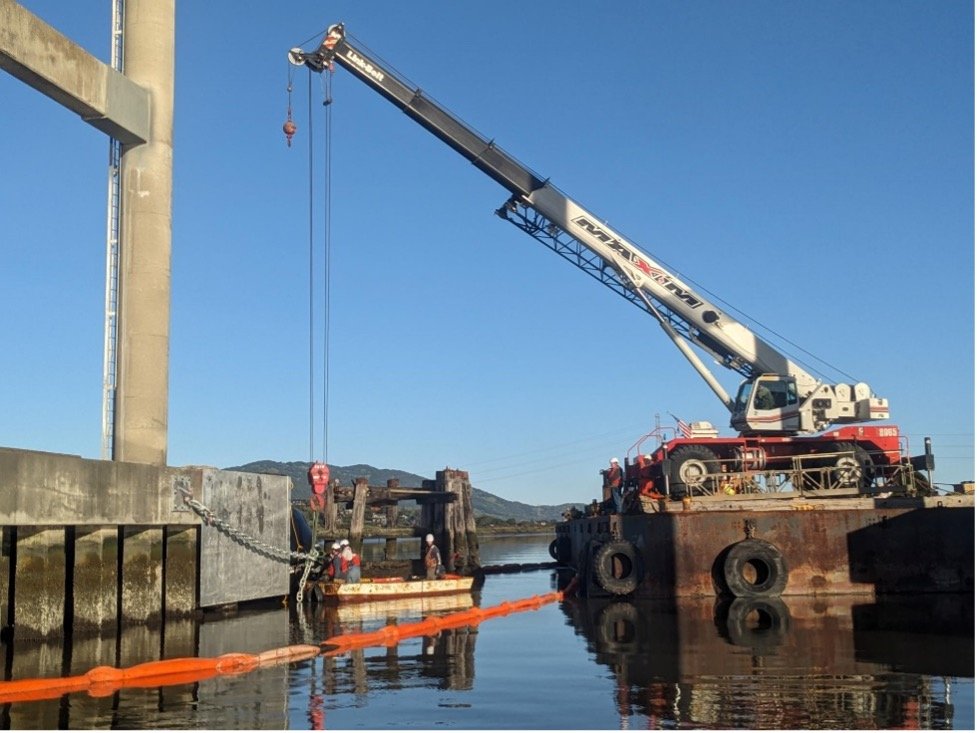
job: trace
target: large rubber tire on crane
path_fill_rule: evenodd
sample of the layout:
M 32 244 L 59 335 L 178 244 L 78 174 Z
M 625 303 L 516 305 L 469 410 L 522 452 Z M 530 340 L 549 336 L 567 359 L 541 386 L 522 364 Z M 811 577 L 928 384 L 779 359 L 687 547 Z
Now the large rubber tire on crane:
M 690 445 L 684 445 L 675 449 L 669 457 L 670 465 L 669 480 L 670 492 L 673 497 L 700 494 L 713 494 L 714 475 L 718 466 L 718 456 L 709 448 L 704 446 Z
M 833 485 L 842 488 L 849 488 L 853 487 L 868 488 L 872 485 L 875 475 L 875 466 L 871 456 L 867 451 L 856 443 L 846 442 L 842 442 L 832 445 L 831 453 L 842 453 L 847 455 L 834 456 L 828 459 L 829 465 L 832 469 L 831 476 Z
M 594 555 L 592 566 L 594 579 L 601 588 L 611 594 L 620 596 L 632 594 L 640 582 L 643 571 L 642 559 L 639 550 L 628 540 L 614 540 L 601 546 Z
M 767 598 L 780 596 L 787 585 L 789 572 L 781 551 L 771 543 L 757 539 L 746 539 L 732 546 L 729 550 L 723 565 L 723 577 L 730 592 L 738 598 Z

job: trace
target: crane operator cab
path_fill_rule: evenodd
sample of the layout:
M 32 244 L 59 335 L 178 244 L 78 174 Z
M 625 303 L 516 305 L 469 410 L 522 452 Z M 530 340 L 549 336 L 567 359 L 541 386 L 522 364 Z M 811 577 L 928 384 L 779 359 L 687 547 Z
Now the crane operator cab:
M 731 426 L 741 432 L 748 433 L 797 433 L 801 426 L 796 380 L 793 376 L 767 374 L 750 381 L 743 382 L 738 392 L 731 418 Z

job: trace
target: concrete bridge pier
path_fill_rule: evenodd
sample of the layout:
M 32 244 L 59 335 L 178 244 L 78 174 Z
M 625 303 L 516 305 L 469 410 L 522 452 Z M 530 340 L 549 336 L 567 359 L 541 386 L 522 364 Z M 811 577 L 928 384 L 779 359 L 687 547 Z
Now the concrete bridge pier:
M 73 456 L 0 448 L 0 620 L 6 638 L 40 640 L 60 638 L 68 631 L 78 638 L 137 626 L 158 627 L 163 620 L 189 618 L 202 609 L 255 599 L 283 597 L 288 593 L 289 568 L 286 562 L 289 546 L 291 481 L 285 476 L 268 476 L 195 467 L 173 468 L 115 461 L 95 461 Z M 210 525 L 220 521 L 227 531 L 205 525 L 186 503 L 187 491 L 208 513 Z
M 74 582 L 73 587 L 74 631 L 79 633 L 98 632 L 113 628 L 117 622 L 118 609 L 116 599 L 118 579 L 118 554 L 117 527 L 77 527 L 74 533 Z
M 21 527 L 17 530 L 16 549 L 16 576 L 19 581 L 14 600 L 14 618 L 20 620 L 22 629 L 18 636 L 32 638 L 53 638 L 63 633 L 65 618 L 66 573 L 65 538 L 65 528 Z

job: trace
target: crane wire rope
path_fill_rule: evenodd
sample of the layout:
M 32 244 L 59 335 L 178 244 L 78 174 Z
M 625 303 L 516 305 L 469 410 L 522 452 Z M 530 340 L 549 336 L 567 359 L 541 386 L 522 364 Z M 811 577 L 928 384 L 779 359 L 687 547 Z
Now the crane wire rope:
M 313 181 L 314 169 L 314 147 L 312 104 L 312 76 L 308 73 L 307 88 L 308 160 L 308 277 L 309 299 L 309 450 L 309 461 L 315 461 L 314 434 L 315 418 L 314 395 L 314 185 Z
M 332 212 L 331 201 L 332 121 L 332 75 L 328 74 L 320 77 L 324 86 L 324 121 L 325 125 L 323 145 L 324 151 L 323 192 L 323 339 L 322 363 L 323 367 L 322 413 L 322 460 L 328 464 L 330 377 L 330 341 L 331 285 Z
M 331 155 L 332 148 L 331 100 L 331 75 L 326 75 L 323 79 L 325 98 L 322 105 L 326 108 L 323 138 L 323 186 L 322 297 L 322 349 L 321 460 L 328 462 L 329 372 L 330 367 L 329 348 L 330 341 L 331 259 Z M 308 279 L 309 300 L 308 307 L 309 332 L 309 460 L 316 462 L 315 448 L 316 408 L 315 390 L 316 386 L 315 356 L 316 326 L 316 300 L 315 183 L 316 150 L 314 144 L 314 121 L 312 99 L 312 74 L 310 70 L 307 84 L 308 164 Z

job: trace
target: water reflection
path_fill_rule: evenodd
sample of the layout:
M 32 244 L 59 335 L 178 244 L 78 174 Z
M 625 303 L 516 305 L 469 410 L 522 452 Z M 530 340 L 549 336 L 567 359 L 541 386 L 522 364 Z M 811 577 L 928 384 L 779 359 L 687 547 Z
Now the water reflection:
M 348 693 L 364 694 L 371 688 L 398 690 L 414 687 L 429 687 L 454 690 L 469 690 L 473 685 L 477 628 L 445 629 L 436 635 L 408 639 L 384 648 L 357 649 L 334 657 L 327 656 L 322 659 L 322 690 L 329 695 Z M 441 615 L 473 607 L 472 595 L 464 595 L 358 604 L 346 606 L 308 605 L 290 611 L 294 633 L 291 643 L 306 643 L 315 639 L 323 640 L 341 634 L 370 631 L 387 625 L 417 621 L 431 614 Z
M 632 715 L 647 716 L 649 727 L 670 726 L 753 728 L 953 728 L 954 707 L 947 698 L 949 687 L 931 677 L 973 676 L 973 597 L 944 596 L 866 604 L 864 598 L 685 600 L 666 603 L 583 600 L 563 603 L 563 609 L 576 632 L 586 639 L 598 662 L 612 670 L 616 682 L 615 701 L 623 727 Z
M 941 596 L 872 604 L 861 598 L 819 600 L 790 598 L 757 602 L 708 599 L 660 604 L 595 599 L 566 602 L 425 638 L 404 639 L 389 647 L 374 647 L 192 684 L 118 691 L 104 698 L 77 693 L 46 701 L 0 705 L 0 725 L 7 728 L 248 729 L 283 728 L 504 729 L 711 728 L 971 728 L 973 723 L 973 597 Z M 365 631 L 477 605 L 486 606 L 545 592 L 559 581 L 548 571 L 492 576 L 473 598 L 467 596 L 334 607 L 312 604 L 286 609 L 279 604 L 226 617 L 209 616 L 201 622 L 168 623 L 161 629 L 133 628 L 101 638 L 76 636 L 72 643 L 31 644 L 17 639 L 3 644 L 7 679 L 80 674 L 97 665 L 125 666 L 159 658 L 263 651 L 293 644 L 316 644 L 340 633 Z M 481 545 L 486 564 L 546 561 L 549 537 L 492 538 Z M 952 695 L 945 692 L 943 679 L 951 678 Z

